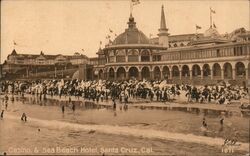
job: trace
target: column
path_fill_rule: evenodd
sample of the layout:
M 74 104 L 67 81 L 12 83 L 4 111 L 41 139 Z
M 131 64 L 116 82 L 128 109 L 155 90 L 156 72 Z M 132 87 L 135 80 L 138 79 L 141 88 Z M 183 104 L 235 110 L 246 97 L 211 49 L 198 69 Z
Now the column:
M 29 75 L 29 70 L 27 66 L 26 69 L 27 79 Z
M 141 71 L 138 72 L 139 76 L 138 74 L 138 79 L 141 80 L 142 76 L 141 75 Z
M 179 71 L 179 77 L 181 81 L 182 78 L 182 70 Z
M 212 69 L 211 71 L 210 69 L 211 79 L 212 81 L 213 79 L 213 74 L 214 74 Z
M 190 75 L 190 79 L 191 81 L 193 77 L 192 73 L 193 75 L 192 71 L 191 69 L 189 75 Z
M 245 76 L 246 80 L 248 80 L 249 75 L 248 77 L 249 74 L 248 69 L 247 67 L 245 70 L 246 75 L 245 73 L 246 78 Z
M 224 69 L 222 67 L 221 72 L 221 79 L 224 80 Z
M 150 71 L 150 79 L 153 80 L 153 71 Z
M 117 80 L 117 73 L 118 72 L 114 71 L 114 80 Z
M 163 76 L 162 71 L 160 71 L 160 77 L 159 77 L 161 81 L 163 77 L 162 74 Z
M 128 55 L 125 56 L 125 61 L 128 62 Z
M 169 78 L 170 79 L 172 80 L 172 71 L 171 69 L 169 75 L 170 73 Z
M 106 72 L 106 78 L 108 81 L 109 77 L 109 72 Z
M 232 71 L 232 77 L 234 81 L 236 79 L 236 75 L 235 68 L 233 68 Z
M 94 79 L 94 72 L 92 70 L 91 75 L 91 79 Z
M 57 68 L 55 66 L 55 78 L 57 77 L 56 74 L 57 76 L 56 70 L 57 72 Z
M 203 79 L 203 74 L 204 74 L 202 69 L 201 72 L 201 79 Z
M 104 70 L 103 72 L 103 79 L 106 80 L 107 79 L 106 75 L 107 76 L 106 72 Z
M 141 62 L 141 55 L 138 55 L 139 59 L 138 57 L 139 62 Z
M 126 72 L 126 80 L 130 79 L 129 78 L 129 72 Z

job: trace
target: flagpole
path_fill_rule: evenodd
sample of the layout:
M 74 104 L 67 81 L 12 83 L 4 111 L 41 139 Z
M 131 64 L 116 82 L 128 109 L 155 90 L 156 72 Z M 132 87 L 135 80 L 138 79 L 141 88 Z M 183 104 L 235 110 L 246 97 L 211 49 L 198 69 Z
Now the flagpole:
M 211 26 L 211 17 L 212 19 L 211 14 L 211 7 L 210 10 L 210 28 Z
M 15 44 L 16 46 L 14 39 L 13 41 L 13 49 L 15 49 Z
M 130 15 L 132 15 L 133 5 L 132 4 L 132 0 L 130 0 Z
M 212 18 L 211 7 L 210 8 L 210 26 L 212 29 Z

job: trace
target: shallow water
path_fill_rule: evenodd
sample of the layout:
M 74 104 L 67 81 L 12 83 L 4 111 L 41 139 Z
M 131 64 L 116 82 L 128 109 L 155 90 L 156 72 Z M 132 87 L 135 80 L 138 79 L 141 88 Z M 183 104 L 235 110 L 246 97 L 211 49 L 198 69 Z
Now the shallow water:
M 249 129 L 248 118 L 241 117 L 237 115 L 229 114 L 225 114 L 224 126 L 222 131 L 219 122 L 220 113 L 215 113 L 200 111 L 161 110 L 147 109 L 143 110 L 130 107 L 127 111 L 121 110 L 118 104 L 116 111 L 108 107 L 107 108 L 99 107 L 90 103 L 76 103 L 76 110 L 74 113 L 70 107 L 66 107 L 64 115 L 61 111 L 60 103 L 55 100 L 40 101 L 34 98 L 27 98 L 22 101 L 9 102 L 7 112 L 6 110 L 4 120 L 0 121 L 0 124 L 10 128 L 18 126 L 21 129 L 15 130 L 16 135 L 22 135 L 27 137 L 23 138 L 15 139 L 14 142 L 8 142 L 12 136 L 8 136 L 8 132 L 2 132 L 6 135 L 1 139 L 1 143 L 5 148 L 11 145 L 16 145 L 23 144 L 25 140 L 30 140 L 24 143 L 28 146 L 35 146 L 40 148 L 44 146 L 52 146 L 56 145 L 60 146 L 71 145 L 64 140 L 67 138 L 71 138 L 72 147 L 81 146 L 82 132 L 99 133 L 122 136 L 128 136 L 152 139 L 160 139 L 172 141 L 181 142 L 204 144 L 212 146 L 220 147 L 225 138 L 233 137 L 236 128 L 239 133 L 238 139 L 242 144 L 239 149 L 243 151 L 248 151 L 248 131 Z M 37 135 L 37 130 L 39 127 L 42 131 L 46 131 L 43 135 L 39 135 L 39 138 L 44 140 L 44 144 L 40 143 L 38 145 L 37 140 L 33 140 L 28 136 Z M 201 123 L 204 114 L 208 123 L 208 132 L 201 131 Z M 28 116 L 28 123 L 20 123 L 20 116 L 24 111 Z M 99 144 L 97 138 L 90 144 L 94 147 Z M 48 143 L 49 138 L 53 138 L 53 144 Z

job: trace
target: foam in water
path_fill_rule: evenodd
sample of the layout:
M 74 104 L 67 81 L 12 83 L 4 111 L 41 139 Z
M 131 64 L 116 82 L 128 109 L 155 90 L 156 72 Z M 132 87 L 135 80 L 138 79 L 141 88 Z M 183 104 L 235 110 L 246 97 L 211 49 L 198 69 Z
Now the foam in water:
M 224 139 L 220 138 L 214 138 L 202 136 L 198 136 L 191 134 L 187 134 L 175 133 L 164 131 L 145 129 L 138 129 L 125 126 L 100 125 L 92 125 L 72 123 L 54 120 L 44 120 L 33 118 L 29 118 L 27 125 L 37 126 L 41 127 L 45 127 L 55 129 L 67 129 L 79 131 L 90 131 L 92 130 L 103 133 L 121 135 L 128 135 L 137 137 L 154 138 L 169 140 L 196 143 L 206 144 L 208 145 L 222 147 L 220 146 L 224 143 Z M 245 151 L 248 151 L 249 144 L 247 143 L 239 143 L 242 145 L 237 148 L 237 150 Z M 19 120 L 21 119 L 15 116 L 7 115 L 6 114 L 6 118 L 9 119 L 15 120 Z

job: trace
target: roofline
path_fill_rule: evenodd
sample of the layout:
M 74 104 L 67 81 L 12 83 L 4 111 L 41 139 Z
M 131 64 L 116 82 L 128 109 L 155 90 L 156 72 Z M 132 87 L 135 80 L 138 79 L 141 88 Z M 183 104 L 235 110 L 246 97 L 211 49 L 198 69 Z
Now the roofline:
M 112 45 L 106 46 L 103 50 L 117 49 L 130 48 L 150 48 L 163 49 L 167 49 L 167 47 L 163 47 L 162 45 L 148 44 L 122 44 L 120 45 Z
M 161 50 L 160 53 L 173 52 L 185 51 L 194 50 L 208 49 L 212 48 L 216 48 L 228 46 L 237 45 L 242 45 L 242 44 L 246 45 L 250 45 L 250 41 L 246 41 L 248 42 L 235 42 L 225 43 L 213 45 L 200 46 L 196 45 L 198 46 L 179 47 L 175 48 L 170 48 L 166 51 L 167 50 Z

